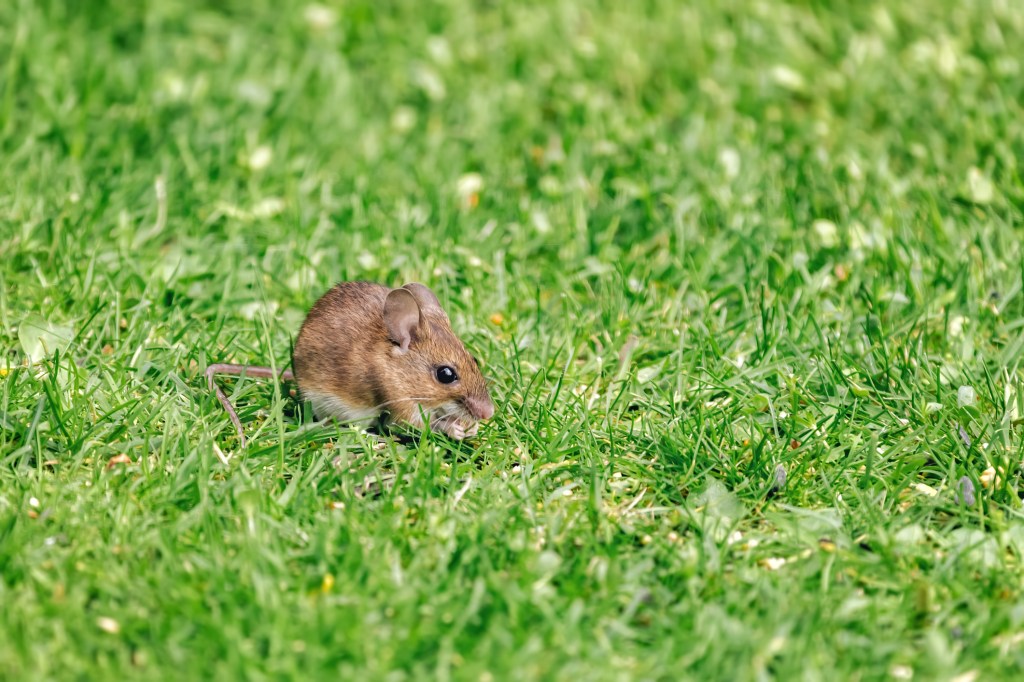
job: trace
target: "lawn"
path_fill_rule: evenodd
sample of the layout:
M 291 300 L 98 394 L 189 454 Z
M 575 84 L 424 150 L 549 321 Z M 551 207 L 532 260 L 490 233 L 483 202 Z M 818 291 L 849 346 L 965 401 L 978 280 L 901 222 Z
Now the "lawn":
M 0 14 L 0 679 L 737 680 L 998 680 L 1024 677 L 1024 179 L 1024 3 L 1011 0 L 816 1 L 344 0 L 327 7 L 288 0 L 8 0 Z M 335 281 L 426 282 L 491 380 L 498 413 L 468 445 L 430 433 L 404 444 L 347 426 L 319 427 L 279 381 L 222 379 L 247 429 L 244 448 L 202 375 L 216 361 L 288 366 L 291 344 L 309 306 Z

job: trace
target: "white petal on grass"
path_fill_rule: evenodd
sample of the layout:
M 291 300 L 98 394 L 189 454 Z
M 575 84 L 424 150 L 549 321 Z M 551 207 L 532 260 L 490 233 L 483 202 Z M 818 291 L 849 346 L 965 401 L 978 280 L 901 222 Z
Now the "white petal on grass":
M 718 157 L 719 164 L 722 166 L 725 176 L 730 180 L 734 179 L 739 175 L 741 167 L 741 158 L 739 153 L 735 148 L 727 147 L 720 150 Z
M 833 221 L 822 219 L 813 221 L 812 228 L 822 247 L 827 248 L 835 248 L 839 243 L 839 239 L 837 227 Z
M 546 174 L 541 177 L 538 183 L 538 187 L 542 193 L 548 196 L 556 196 L 561 194 L 563 190 L 561 182 L 558 177 L 550 174 Z
M 893 665 L 889 671 L 891 677 L 898 680 L 909 680 L 913 678 L 913 670 L 910 666 L 902 665 Z
M 860 166 L 856 160 L 851 160 L 847 163 L 846 168 L 847 172 L 853 180 L 858 181 L 863 180 L 864 174 Z
M 377 257 L 369 251 L 362 251 L 357 258 L 357 262 L 363 270 L 371 270 L 377 268 L 379 264 Z
M 451 49 L 447 40 L 441 36 L 432 36 L 427 40 L 426 49 L 432 60 L 436 63 L 442 66 L 447 66 L 451 64 L 453 59 Z
M 935 497 L 938 495 L 938 491 L 934 488 L 926 484 L 918 482 L 914 482 L 911 487 L 917 492 L 923 495 L 930 497 Z
M 962 335 L 964 325 L 968 319 L 961 315 L 956 315 L 951 317 L 948 326 L 948 334 L 952 337 L 958 337 Z
M 331 8 L 317 4 L 312 4 L 305 7 L 303 11 L 303 16 L 308 25 L 315 30 L 326 30 L 335 24 L 337 20 L 337 12 Z
M 187 83 L 180 75 L 174 74 L 166 74 L 162 80 L 162 85 L 159 94 L 171 101 L 180 101 L 186 98 L 188 91 Z
M 478 193 L 483 189 L 484 183 L 483 178 L 479 173 L 471 172 L 463 175 L 459 177 L 456 183 L 456 192 L 462 199 L 466 199 L 470 196 Z
M 758 563 L 765 569 L 773 571 L 780 569 L 787 563 L 787 559 L 780 557 L 770 557 L 762 559 Z
M 941 75 L 947 78 L 952 78 L 956 73 L 958 69 L 960 61 L 960 57 L 958 53 L 957 47 L 952 40 L 947 38 L 940 40 L 936 48 L 935 56 L 937 69 Z
M 242 305 L 239 309 L 239 312 L 245 319 L 252 320 L 263 314 L 272 319 L 278 308 L 278 303 L 273 301 L 268 302 L 258 301 L 253 301 Z
M 252 209 L 252 216 L 256 218 L 269 218 L 277 215 L 284 211 L 285 207 L 285 203 L 281 198 L 271 197 L 259 201 Z
M 97 626 L 102 630 L 110 634 L 116 634 L 120 632 L 120 624 L 115 619 L 108 617 L 97 617 L 96 622 Z
M 979 168 L 971 167 L 968 172 L 966 181 L 968 196 L 972 201 L 978 204 L 987 204 L 992 202 L 995 196 L 995 189 L 991 180 Z
M 549 576 L 554 574 L 560 568 L 562 561 L 560 555 L 553 551 L 547 550 L 540 553 L 536 560 L 536 566 L 537 572 Z
M 428 98 L 434 101 L 438 101 L 443 100 L 446 96 L 446 86 L 441 76 L 432 68 L 423 64 L 416 66 L 413 70 L 412 79 L 414 84 L 421 89 Z
M 765 661 L 785 650 L 788 641 L 786 637 L 777 635 L 770 640 L 765 652 Z
M 805 82 L 804 78 L 800 73 L 789 67 L 784 65 L 777 65 L 771 69 L 772 80 L 778 85 L 788 90 L 795 91 L 802 91 L 805 87 Z
M 247 160 L 247 165 L 251 170 L 258 171 L 266 169 L 271 163 L 273 159 L 273 151 L 269 146 L 261 145 L 252 151 Z
M 391 126 L 393 130 L 399 133 L 404 133 L 408 132 L 416 126 L 417 116 L 416 110 L 411 107 L 402 105 L 396 108 L 391 117 Z
M 925 407 L 925 414 L 934 414 L 940 412 L 943 408 L 943 404 L 936 402 L 928 402 Z
M 551 232 L 552 226 L 548 217 L 543 211 L 537 210 L 531 211 L 531 221 L 538 233 L 547 234 Z
M 974 405 L 977 399 L 975 390 L 970 385 L 963 385 L 958 388 L 957 397 L 959 407 L 964 407 Z
M 893 20 L 892 15 L 888 9 L 880 5 L 873 8 L 870 13 L 873 23 L 880 33 L 885 36 L 891 36 L 895 34 L 897 30 L 896 22 Z

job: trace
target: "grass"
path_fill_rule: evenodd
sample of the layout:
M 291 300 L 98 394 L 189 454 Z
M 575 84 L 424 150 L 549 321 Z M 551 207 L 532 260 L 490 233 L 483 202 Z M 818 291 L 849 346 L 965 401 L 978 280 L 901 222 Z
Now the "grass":
M 1024 5 L 1006 0 L 915 0 L 899 3 L 733 0 L 717 3 L 571 1 L 496 3 L 349 0 L 327 9 L 291 1 L 14 0 L 0 5 L 0 670 L 2 679 L 448 679 L 996 680 L 1024 675 L 1024 523 L 1022 517 L 1024 110 Z M 307 307 L 336 280 L 430 283 L 491 378 L 499 413 L 470 448 L 428 434 L 409 445 L 378 443 L 355 429 L 308 429 L 286 386 L 225 379 L 251 440 L 244 450 L 201 376 L 209 362 L 283 365 Z

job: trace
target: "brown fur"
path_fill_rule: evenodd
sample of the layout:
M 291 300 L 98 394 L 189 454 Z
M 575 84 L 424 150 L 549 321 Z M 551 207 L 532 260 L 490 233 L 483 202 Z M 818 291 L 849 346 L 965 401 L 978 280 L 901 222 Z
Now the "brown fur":
M 319 395 L 322 405 L 343 404 L 352 411 L 320 407 L 317 417 L 349 418 L 357 412 L 362 416 L 383 415 L 393 421 L 422 426 L 421 413 L 436 428 L 458 438 L 475 432 L 477 422 L 490 417 L 494 410 L 485 381 L 474 360 L 451 329 L 449 321 L 433 293 L 423 285 L 411 284 L 402 287 L 416 300 L 414 307 L 404 292 L 397 292 L 391 315 L 413 315 L 399 320 L 407 325 L 397 330 L 385 320 L 385 304 L 391 289 L 370 282 L 347 282 L 336 285 L 315 303 L 300 330 L 293 352 L 293 369 L 301 393 L 308 398 Z M 453 367 L 460 379 L 446 386 L 437 380 L 436 369 L 444 364 Z M 406 348 L 402 349 L 401 331 L 411 325 Z M 320 411 L 334 411 L 339 413 L 321 415 Z M 415 317 L 415 307 L 419 309 L 418 322 Z

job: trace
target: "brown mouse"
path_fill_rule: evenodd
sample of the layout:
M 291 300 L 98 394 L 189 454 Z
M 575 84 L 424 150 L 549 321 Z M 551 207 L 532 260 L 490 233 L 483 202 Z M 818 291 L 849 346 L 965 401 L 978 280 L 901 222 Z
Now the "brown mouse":
M 371 282 L 343 282 L 332 288 L 312 306 L 301 328 L 292 353 L 293 373 L 285 371 L 281 378 L 296 380 L 301 396 L 312 404 L 317 419 L 333 418 L 343 421 L 378 419 L 423 428 L 425 420 L 432 428 L 458 440 L 476 434 L 479 422 L 493 416 L 494 406 L 475 359 L 451 329 L 449 320 L 431 289 L 414 282 L 394 290 Z M 274 376 L 268 368 L 237 365 L 211 365 L 207 370 L 208 379 L 244 441 L 241 424 L 220 388 L 213 381 L 213 374 L 222 373 Z

